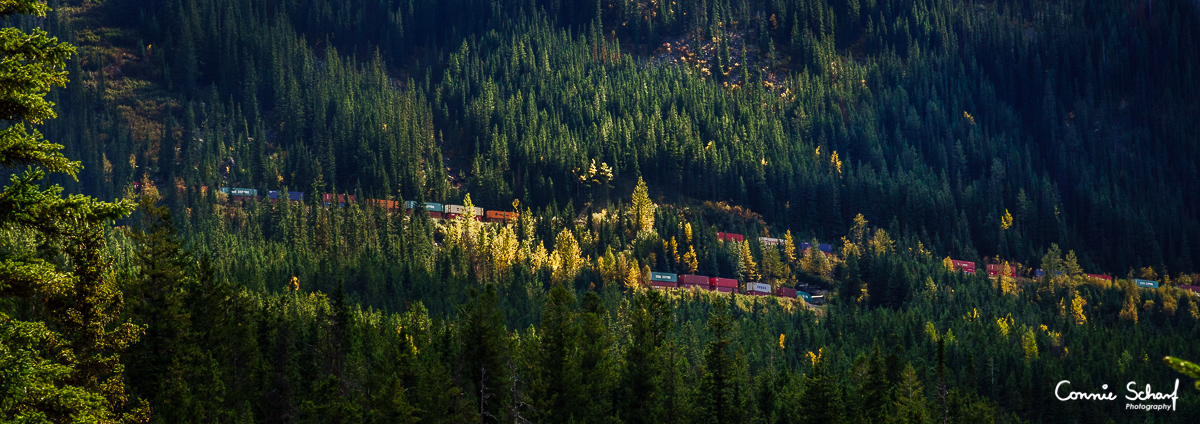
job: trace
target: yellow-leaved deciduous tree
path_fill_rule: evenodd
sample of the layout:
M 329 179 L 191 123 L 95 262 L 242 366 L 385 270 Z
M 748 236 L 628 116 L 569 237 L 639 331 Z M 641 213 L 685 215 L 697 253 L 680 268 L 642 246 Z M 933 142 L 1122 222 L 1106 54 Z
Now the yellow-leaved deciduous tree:
M 890 237 L 885 230 L 880 228 L 875 231 L 873 237 L 870 242 L 871 248 L 876 255 L 880 255 L 891 252 L 894 247 L 895 242 Z
M 1009 263 L 1006 261 L 1002 263 L 1000 274 L 997 277 L 1002 293 L 1013 295 L 1017 294 L 1018 287 L 1012 272 L 1012 268 Z
M 1083 309 L 1087 302 L 1074 288 L 1070 288 L 1066 296 L 1060 302 L 1060 314 L 1076 324 L 1079 325 L 1086 323 L 1087 319 Z
M 655 220 L 655 214 L 657 206 L 651 200 L 648 194 L 648 187 L 640 176 L 633 195 L 631 208 L 634 215 L 635 224 L 637 232 L 649 231 L 653 231 Z
M 689 245 L 688 250 L 683 256 L 683 263 L 685 268 L 689 274 L 695 274 L 698 270 L 698 258 L 693 246 Z
M 587 262 L 580 256 L 581 252 L 577 242 L 573 234 L 568 229 L 564 228 L 557 236 L 555 242 L 554 251 L 551 262 L 553 268 L 552 277 L 552 283 L 561 283 L 566 284 L 573 280 L 577 274 L 579 269 Z
M 502 276 L 507 275 L 513 265 L 518 259 L 519 245 L 516 235 L 511 226 L 502 226 L 498 231 L 497 235 L 491 240 L 489 256 L 492 262 L 492 269 L 496 276 Z
M 866 239 L 868 230 L 867 227 L 868 222 L 860 212 L 853 220 L 853 224 L 849 232 L 850 241 L 860 247 L 864 246 L 869 241 Z
M 749 248 L 749 243 L 745 242 L 741 242 L 739 250 L 740 252 L 740 259 L 742 275 L 744 281 L 757 282 L 761 277 L 758 271 L 758 266 Z
M 790 265 L 795 264 L 797 260 L 796 246 L 793 238 L 790 229 L 785 232 L 783 250 L 783 259 L 785 263 Z
M 1012 227 L 1013 223 L 1013 217 L 1006 208 L 1005 212 L 1000 221 L 1000 226 L 1002 230 L 1007 230 Z
M 1130 320 L 1136 325 L 1138 321 L 1138 305 L 1140 302 L 1140 291 L 1132 281 L 1125 281 L 1123 280 L 1117 283 L 1123 290 L 1124 303 L 1119 315 L 1120 319 Z
M 942 263 L 944 267 L 947 271 L 954 272 L 954 264 L 952 259 L 948 256 L 943 259 Z
M 693 243 L 693 231 L 690 222 L 684 224 L 684 230 L 687 244 L 690 245 Z

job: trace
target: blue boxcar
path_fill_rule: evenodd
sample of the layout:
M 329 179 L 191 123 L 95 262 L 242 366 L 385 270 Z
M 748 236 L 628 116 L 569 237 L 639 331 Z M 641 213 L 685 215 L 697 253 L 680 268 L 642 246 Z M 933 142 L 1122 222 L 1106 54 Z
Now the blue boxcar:
M 443 205 L 439 203 L 424 203 L 425 207 L 427 211 L 432 212 L 442 212 L 443 210 Z
M 1036 278 L 1040 278 L 1044 276 L 1045 274 L 1043 270 L 1044 269 L 1036 269 L 1034 274 Z
M 220 190 L 224 194 L 236 196 L 257 196 L 257 190 L 248 188 L 237 188 L 221 187 Z
M 1137 279 L 1134 280 L 1138 287 L 1145 288 L 1152 288 L 1156 289 L 1159 288 L 1159 282 L 1156 281 Z
M 830 253 L 832 252 L 832 246 L 829 244 L 828 244 L 823 243 L 819 244 L 819 250 L 823 252 Z
M 812 295 L 806 292 L 801 291 L 797 291 L 797 295 L 804 299 L 807 302 L 812 303 L 813 300 Z
M 656 272 L 651 272 L 651 281 L 670 282 L 677 282 L 678 280 L 677 274 L 670 273 Z
M 799 250 L 802 252 L 810 248 L 811 244 L 808 242 L 801 242 L 799 246 Z

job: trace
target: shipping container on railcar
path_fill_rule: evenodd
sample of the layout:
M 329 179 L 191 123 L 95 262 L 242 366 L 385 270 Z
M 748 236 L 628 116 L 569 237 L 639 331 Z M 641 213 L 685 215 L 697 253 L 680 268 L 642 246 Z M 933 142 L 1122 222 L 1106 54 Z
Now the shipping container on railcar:
M 711 290 L 710 283 L 710 278 L 706 276 L 682 274 L 678 276 L 679 287 L 686 288 L 699 288 L 707 290 Z
M 1002 265 L 998 264 L 988 264 L 986 268 L 988 276 L 996 276 L 1000 274 L 1003 269 Z M 1017 267 L 1014 265 L 1010 265 L 1010 276 L 1016 276 L 1017 272 Z
M 1200 295 L 1200 286 L 1190 285 L 1179 285 L 1178 288 L 1189 291 L 1193 295 Z
M 809 303 L 813 303 L 813 299 L 811 294 L 807 292 L 801 291 L 797 291 L 796 294 L 807 302 Z
M 715 277 L 709 279 L 710 286 L 714 290 L 721 292 L 727 292 L 738 293 L 739 282 L 735 279 Z
M 820 243 L 818 247 L 820 251 L 821 251 L 827 254 L 831 254 L 832 252 L 832 247 L 830 244 Z
M 795 299 L 797 296 L 797 290 L 793 288 L 785 287 L 778 287 L 776 290 L 776 296 Z
M 758 239 L 763 245 L 768 246 L 776 246 L 783 245 L 785 241 L 784 239 L 765 237 L 759 237 Z
M 1147 280 L 1141 279 L 1136 279 L 1132 280 L 1137 284 L 1138 287 L 1143 288 L 1147 288 L 1156 289 L 1160 286 L 1158 281 Z
M 799 246 L 798 247 L 800 252 L 802 253 L 806 251 L 811 247 L 811 243 L 807 242 L 801 242 Z
M 325 193 L 323 193 L 322 196 L 322 202 L 327 207 L 334 205 L 341 207 L 345 207 L 355 202 L 355 195 Z
M 257 200 L 258 193 L 257 189 L 247 188 L 239 188 L 221 187 L 219 191 L 229 196 L 229 200 L 235 200 L 239 201 L 250 200 Z
M 1113 276 L 1094 274 L 1085 274 L 1087 277 L 1098 280 L 1106 281 L 1111 283 L 1113 280 Z
M 676 274 L 661 272 L 651 272 L 651 285 L 657 288 L 673 288 L 678 287 L 678 279 Z
M 964 273 L 971 274 L 973 275 L 976 271 L 976 264 L 973 262 L 959 260 L 955 260 L 951 259 L 954 269 Z
M 718 240 L 727 241 L 732 241 L 743 242 L 745 237 L 741 234 L 732 233 L 718 232 L 717 234 Z
M 762 296 L 766 296 L 772 294 L 771 288 L 769 284 L 754 282 L 746 282 L 746 295 Z
M 486 222 L 506 222 L 515 221 L 518 216 L 516 212 L 508 212 L 491 210 L 487 210 L 484 214 Z
M 304 193 L 303 192 L 289 191 L 285 193 L 287 193 L 287 197 L 289 201 L 298 202 L 302 202 Z M 280 191 L 274 190 L 268 191 L 268 196 L 272 202 L 278 201 L 280 197 Z

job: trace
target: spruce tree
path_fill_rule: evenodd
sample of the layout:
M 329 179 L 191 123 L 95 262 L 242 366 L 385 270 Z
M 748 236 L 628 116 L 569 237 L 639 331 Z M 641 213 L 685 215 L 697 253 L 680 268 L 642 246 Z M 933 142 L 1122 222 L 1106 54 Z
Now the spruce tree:
M 65 87 L 67 80 L 66 61 L 76 49 L 36 28 L 26 32 L 12 26 L 0 30 L 0 109 L 0 167 L 12 170 L 25 166 L 24 172 L 12 175 L 0 195 L 0 226 L 5 232 L 0 262 L 0 295 L 6 304 L 39 304 L 30 321 L 10 317 L 11 310 L 0 311 L 0 421 L 56 422 L 79 421 L 105 422 L 134 421 L 145 417 L 144 409 L 128 413 L 119 353 L 138 339 L 138 327 L 118 321 L 121 310 L 120 292 L 108 278 L 111 260 L 107 256 L 105 230 L 112 220 L 128 215 L 132 206 L 126 202 L 104 203 L 83 195 L 62 196 L 63 188 L 57 185 L 41 188 L 48 173 L 62 173 L 74 179 L 82 166 L 61 153 L 63 146 L 46 141 L 37 130 L 27 131 L 26 124 L 38 125 L 56 116 L 52 103 L 44 98 L 52 86 Z M 44 18 L 50 9 L 40 0 L 9 0 L 0 11 L 0 16 L 10 24 L 24 16 Z

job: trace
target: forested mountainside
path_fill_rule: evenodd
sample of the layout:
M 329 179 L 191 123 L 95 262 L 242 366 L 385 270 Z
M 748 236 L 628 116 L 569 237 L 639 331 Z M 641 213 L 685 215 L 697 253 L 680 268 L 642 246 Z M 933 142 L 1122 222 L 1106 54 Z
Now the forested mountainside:
M 1200 359 L 1200 304 L 1191 244 L 1200 234 L 1200 154 L 1197 139 L 1200 4 L 1193 1 L 662 0 L 645 2 L 622 0 L 69 0 L 51 1 L 44 17 L 9 18 L 8 26 L 25 31 L 41 28 L 78 49 L 64 65 L 69 82 L 48 92 L 58 116 L 35 126 L 83 170 L 47 167 L 66 192 L 124 201 L 96 219 L 129 214 L 107 229 L 90 222 L 86 244 L 30 221 L 59 209 L 31 206 L 29 182 L 14 180 L 0 198 L 13 212 L 0 213 L 0 366 L 0 420 L 63 422 L 83 417 L 130 422 L 586 422 L 623 423 L 956 422 L 1200 422 L 1200 392 L 1161 358 Z M 742 295 L 697 288 L 654 288 L 659 273 L 734 279 Z M 1169 411 L 1127 408 L 1128 387 L 1169 394 L 1177 378 L 1180 387 Z M 17 279 L 12 262 L 79 274 L 38 285 Z M 753 282 L 827 298 L 823 305 L 784 296 L 745 296 Z M 22 172 L 23 156 L 0 156 L 7 173 Z M 994 266 L 997 275 L 969 272 L 957 260 Z M 1071 394 L 1116 394 L 1118 401 L 1062 399 Z M 476 205 L 504 218 L 472 220 Z

